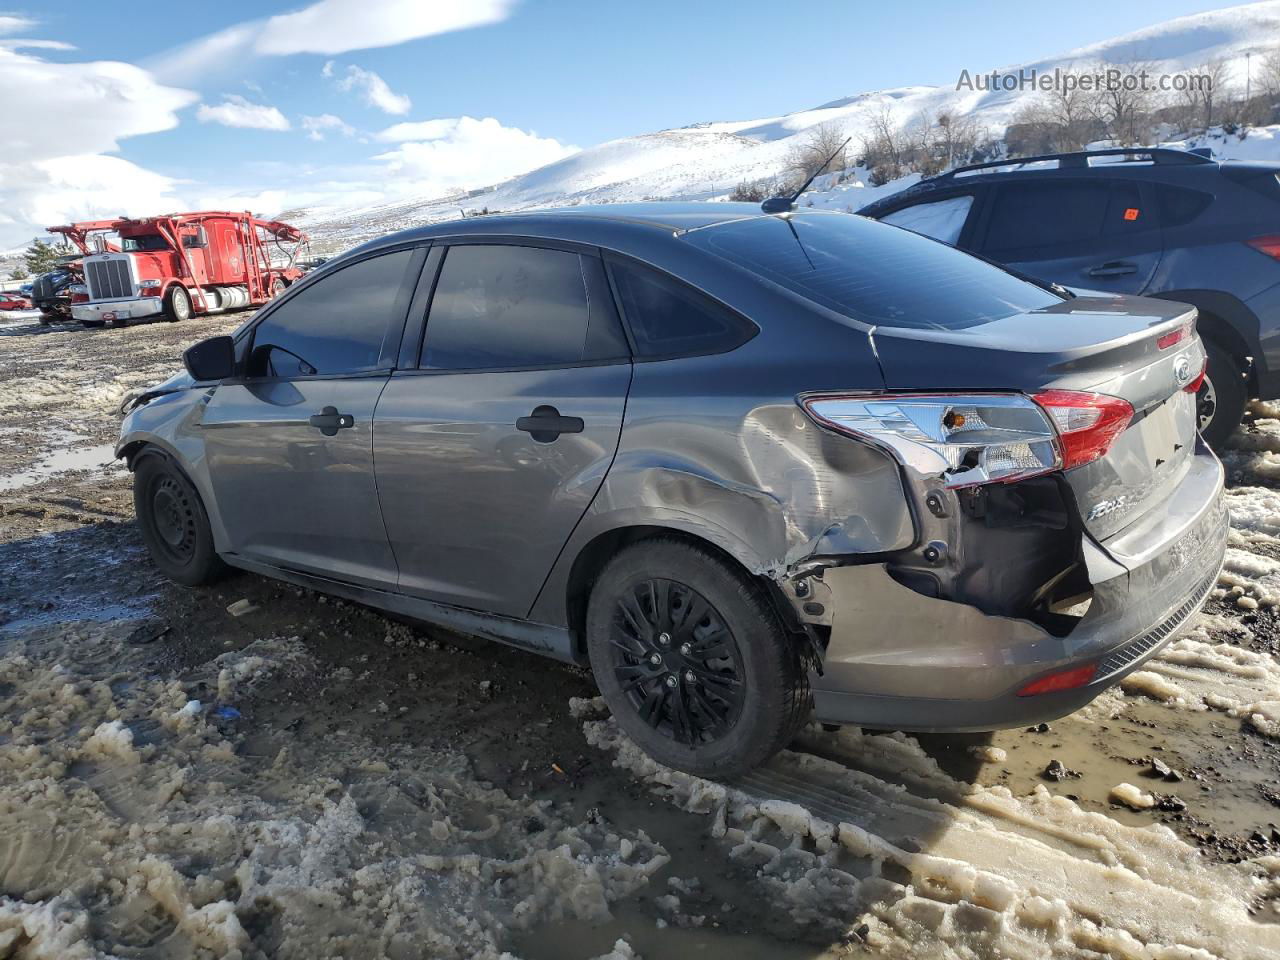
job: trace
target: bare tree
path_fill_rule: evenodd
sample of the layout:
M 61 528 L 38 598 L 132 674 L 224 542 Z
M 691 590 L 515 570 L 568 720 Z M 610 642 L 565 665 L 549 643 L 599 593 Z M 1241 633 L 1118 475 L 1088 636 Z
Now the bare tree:
M 786 160 L 786 171 L 801 182 L 813 175 L 844 170 L 848 165 L 844 144 L 848 136 L 843 126 L 835 122 L 824 122 L 808 129 L 801 140 L 791 148 Z
M 1260 94 L 1264 95 L 1267 100 L 1267 106 L 1274 108 L 1280 104 L 1280 48 L 1276 48 L 1268 53 L 1258 58 L 1258 65 L 1254 77 L 1254 81 Z
M 1107 137 L 1125 146 L 1145 144 L 1149 140 L 1153 124 L 1152 116 L 1156 103 L 1155 91 L 1145 88 L 1140 81 L 1141 75 L 1153 73 L 1155 65 L 1141 60 L 1111 65 L 1107 68 L 1118 72 L 1116 81 L 1106 85 L 1087 101 L 1091 106 L 1094 117 L 1105 128 Z
M 1231 76 L 1230 66 L 1225 59 L 1217 58 L 1189 71 L 1184 88 L 1178 93 L 1186 108 L 1191 127 L 1187 132 L 1204 132 L 1222 120 L 1219 111 L 1223 104 L 1231 100 L 1230 82 Z
M 873 185 L 881 185 L 903 175 L 907 170 L 909 150 L 904 136 L 888 108 L 884 107 L 870 122 L 868 132 L 864 135 L 862 143 L 864 162 L 869 171 L 869 178 Z

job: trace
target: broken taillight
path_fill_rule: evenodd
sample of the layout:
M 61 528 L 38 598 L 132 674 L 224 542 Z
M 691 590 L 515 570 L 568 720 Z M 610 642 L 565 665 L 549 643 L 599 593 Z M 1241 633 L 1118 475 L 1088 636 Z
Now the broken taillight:
M 1132 406 L 1126 400 L 1101 394 L 1059 390 L 1049 390 L 1036 393 L 1033 398 L 1049 415 L 1057 428 L 1063 469 L 1067 470 L 1097 460 L 1106 454 L 1115 440 L 1129 425 L 1134 413 Z
M 1085 686 L 1093 680 L 1097 670 L 1097 663 L 1091 663 L 1083 666 L 1073 667 L 1043 676 L 1019 689 L 1016 696 L 1022 697 L 1073 689 Z
M 891 449 L 899 461 L 924 474 L 940 475 L 950 488 L 1018 480 L 1055 470 L 1061 465 L 1054 426 L 1031 399 L 1021 394 L 900 394 L 884 395 L 808 397 L 800 402 L 815 421 L 850 436 L 865 438 Z

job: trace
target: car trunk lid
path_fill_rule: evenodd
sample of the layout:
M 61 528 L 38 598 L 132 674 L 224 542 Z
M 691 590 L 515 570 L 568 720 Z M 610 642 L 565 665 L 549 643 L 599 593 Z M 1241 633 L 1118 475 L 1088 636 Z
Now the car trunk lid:
M 1046 390 L 1067 390 L 1103 394 L 1127 400 L 1135 410 L 1130 423 L 1101 458 L 1065 472 L 1087 530 L 1100 541 L 1123 530 L 1178 486 L 1188 469 L 1197 443 L 1195 396 L 1185 389 L 1204 367 L 1204 350 L 1194 332 L 1195 309 L 1180 303 L 1133 297 L 1079 297 L 1042 309 L 956 330 L 877 327 L 871 334 L 888 388 L 895 390 L 1015 390 L 1033 394 Z M 927 342 L 947 349 L 925 349 Z

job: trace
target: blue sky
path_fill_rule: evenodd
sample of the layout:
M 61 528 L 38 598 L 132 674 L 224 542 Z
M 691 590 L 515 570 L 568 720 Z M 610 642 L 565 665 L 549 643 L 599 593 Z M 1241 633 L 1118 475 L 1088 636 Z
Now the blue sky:
M 317 0 L 277 4 L 239 1 L 161 6 L 76 1 L 12 9 L 0 16 L 0 33 L 25 41 L 0 40 L 0 57 L 27 59 L 0 75 L 0 97 L 9 102 L 37 84 L 74 88 L 59 72 L 92 61 L 121 61 L 139 68 L 102 108 L 116 118 L 78 138 L 80 117 L 94 112 L 92 70 L 75 74 L 88 100 L 53 94 L 30 109 L 63 118 L 49 133 L 67 154 L 89 153 L 122 159 L 134 170 L 96 160 L 92 179 L 98 194 L 121 182 L 120 202 L 140 202 L 160 191 L 189 202 L 226 196 L 267 205 L 291 197 L 306 203 L 342 184 L 353 184 L 349 199 L 362 202 L 377 185 L 370 171 L 426 177 L 447 186 L 464 181 L 468 164 L 479 163 L 479 175 L 518 172 L 485 165 L 525 154 L 540 162 L 616 137 L 703 120 L 765 118 L 854 93 L 898 85 L 954 82 L 961 68 L 977 71 L 1047 56 L 1180 15 L 1229 5 L 1199 0 L 1128 3 L 1076 0 L 1070 6 L 1005 2 L 964 5 L 942 2 L 868 4 L 827 0 L 792 5 L 760 1 L 623 3 L 576 0 Z M 10 216 L 0 212 L 0 241 L 74 202 L 65 183 L 62 200 L 43 205 L 0 193 Z M 461 117 L 495 119 L 490 128 L 407 128 L 389 135 L 392 125 Z M 50 175 L 43 167 L 28 180 L 75 180 L 73 162 Z M 485 20 L 481 25 L 441 32 L 451 18 Z M 29 59 L 42 63 L 34 81 L 20 79 Z M 70 46 L 25 48 L 28 37 Z M 53 148 L 33 141 L 31 157 L 42 157 Z M 302 20 L 265 18 L 303 9 Z

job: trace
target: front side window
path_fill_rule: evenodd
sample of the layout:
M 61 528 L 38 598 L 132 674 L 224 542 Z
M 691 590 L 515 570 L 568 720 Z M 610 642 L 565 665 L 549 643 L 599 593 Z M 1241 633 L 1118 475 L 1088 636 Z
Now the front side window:
M 281 303 L 255 328 L 248 369 L 250 377 L 290 377 L 355 373 L 377 369 L 387 335 L 399 336 L 412 286 L 407 275 L 414 255 L 408 249 L 364 259 L 319 278 Z
M 966 195 L 925 203 L 920 203 L 897 210 L 880 218 L 881 222 L 892 224 L 953 246 L 957 244 L 973 203 L 973 195 Z
M 575 364 L 583 361 L 589 321 L 588 299 L 579 255 L 568 251 L 496 244 L 454 245 L 447 250 L 435 288 L 427 320 L 421 366 L 430 369 L 468 370 Z
M 169 250 L 169 244 L 165 237 L 157 234 L 153 235 L 143 235 L 121 238 L 121 249 L 125 252 L 133 252 L 142 251 L 151 252 Z
M 989 263 L 907 231 L 892 229 L 870 219 L 847 214 L 813 213 L 760 217 L 726 223 L 687 234 L 688 241 L 828 309 L 867 324 L 934 329 L 963 329 L 1059 303 L 1062 299 Z

